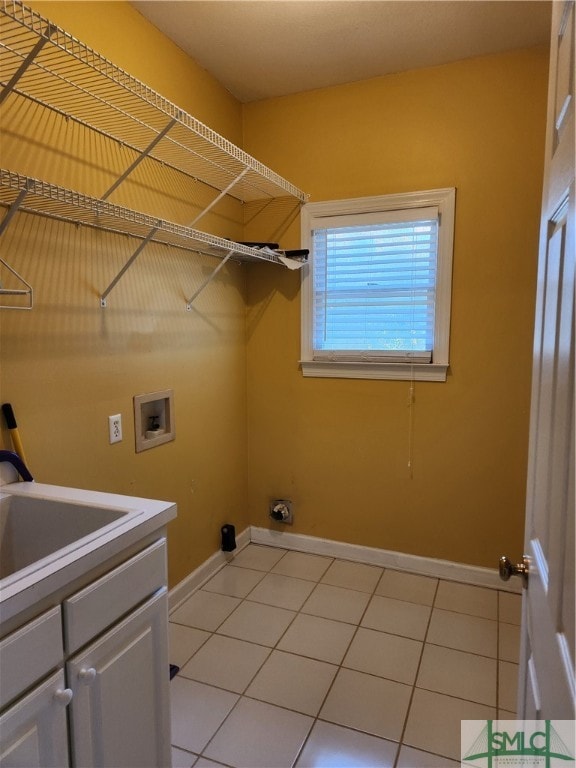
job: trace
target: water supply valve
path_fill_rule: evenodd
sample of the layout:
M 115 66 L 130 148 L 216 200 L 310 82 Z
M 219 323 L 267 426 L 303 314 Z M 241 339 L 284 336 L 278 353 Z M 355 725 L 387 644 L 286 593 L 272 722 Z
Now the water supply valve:
M 275 521 L 287 524 L 293 524 L 292 502 L 287 500 L 277 499 L 270 502 L 269 515 Z

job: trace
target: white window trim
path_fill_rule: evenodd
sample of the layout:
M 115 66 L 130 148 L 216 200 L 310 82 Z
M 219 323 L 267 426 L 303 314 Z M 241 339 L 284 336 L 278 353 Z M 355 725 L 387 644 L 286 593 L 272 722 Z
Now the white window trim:
M 301 212 L 301 231 L 302 247 L 311 250 L 311 260 L 302 270 L 301 315 L 301 369 L 305 377 L 347 378 L 445 381 L 449 365 L 449 346 L 453 245 L 454 237 L 455 187 L 418 192 L 312 203 L 304 205 Z M 431 206 L 438 208 L 441 223 L 439 229 L 435 329 L 433 358 L 431 363 L 343 361 L 339 360 L 314 360 L 312 343 L 313 267 L 312 233 L 315 219 L 322 217 L 404 209 Z

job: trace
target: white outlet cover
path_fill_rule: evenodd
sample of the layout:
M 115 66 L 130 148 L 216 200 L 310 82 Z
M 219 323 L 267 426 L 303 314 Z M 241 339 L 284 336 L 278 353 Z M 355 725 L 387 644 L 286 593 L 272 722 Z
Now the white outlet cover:
M 122 441 L 122 421 L 121 414 L 109 415 L 109 440 L 110 444 L 113 444 Z

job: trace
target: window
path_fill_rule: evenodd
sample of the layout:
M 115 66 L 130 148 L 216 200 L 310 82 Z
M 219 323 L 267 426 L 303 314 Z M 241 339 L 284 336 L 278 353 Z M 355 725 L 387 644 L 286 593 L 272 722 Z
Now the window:
M 305 376 L 357 378 L 406 379 L 445 381 L 448 364 L 451 284 L 455 189 L 443 189 L 423 192 L 307 204 L 302 211 L 302 246 L 310 249 L 310 264 L 303 269 L 302 298 L 302 371 Z

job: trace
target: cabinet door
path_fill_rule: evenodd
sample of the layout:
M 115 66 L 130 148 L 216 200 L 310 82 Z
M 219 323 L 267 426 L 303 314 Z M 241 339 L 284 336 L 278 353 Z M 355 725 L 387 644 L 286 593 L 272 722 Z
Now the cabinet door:
M 67 663 L 67 678 L 74 693 L 70 711 L 72 764 L 82 768 L 148 768 L 157 768 L 170 765 L 169 671 L 167 629 L 167 591 L 165 587 L 151 599 L 78 655 Z
M 63 671 L 59 671 L 7 710 L 0 718 L 0 767 L 5 768 L 62 768 L 69 765 L 66 713 L 66 705 L 71 694 L 65 690 Z

